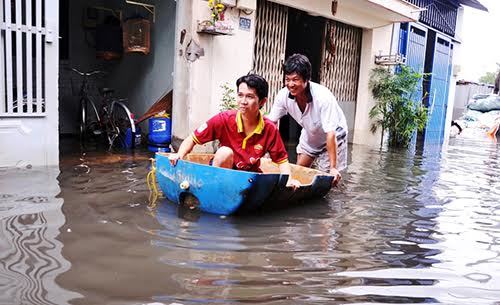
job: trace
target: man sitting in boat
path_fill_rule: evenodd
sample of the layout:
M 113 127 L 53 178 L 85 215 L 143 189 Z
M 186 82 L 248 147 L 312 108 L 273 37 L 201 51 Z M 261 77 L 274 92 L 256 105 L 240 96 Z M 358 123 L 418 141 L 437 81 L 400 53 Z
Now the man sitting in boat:
M 195 144 L 202 144 L 218 139 L 220 143 L 220 147 L 216 152 L 212 162 L 213 166 L 256 172 L 262 172 L 260 168 L 260 160 L 268 152 L 274 163 L 278 164 L 280 173 L 289 175 L 287 186 L 294 188 L 300 187 L 300 183 L 291 177 L 291 171 L 287 153 L 278 129 L 273 123 L 261 114 L 260 109 L 267 101 L 268 91 L 268 82 L 262 77 L 255 74 L 250 74 L 241 77 L 236 81 L 238 110 L 230 110 L 222 112 L 214 116 L 204 123 L 182 142 L 177 153 L 169 155 L 170 163 L 175 166 L 178 159 L 182 159 L 191 152 Z

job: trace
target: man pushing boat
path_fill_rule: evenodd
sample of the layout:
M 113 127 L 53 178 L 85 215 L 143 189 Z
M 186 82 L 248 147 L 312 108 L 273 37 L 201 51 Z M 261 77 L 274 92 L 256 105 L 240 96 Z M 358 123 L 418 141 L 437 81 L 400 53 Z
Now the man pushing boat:
M 254 74 L 249 74 L 239 78 L 236 82 L 238 110 L 230 110 L 222 112 L 214 116 L 204 123 L 182 142 L 177 153 L 169 155 L 170 163 L 175 166 L 178 160 L 183 158 L 190 153 L 196 144 L 202 144 L 218 139 L 221 145 L 211 162 L 212 166 L 255 172 L 262 172 L 260 165 L 263 156 L 268 152 L 272 161 L 278 165 L 281 174 L 289 175 L 287 186 L 295 189 L 300 186 L 300 182 L 292 178 L 288 155 L 276 125 L 261 114 L 260 108 L 266 103 L 269 89 L 267 81 L 261 76 Z

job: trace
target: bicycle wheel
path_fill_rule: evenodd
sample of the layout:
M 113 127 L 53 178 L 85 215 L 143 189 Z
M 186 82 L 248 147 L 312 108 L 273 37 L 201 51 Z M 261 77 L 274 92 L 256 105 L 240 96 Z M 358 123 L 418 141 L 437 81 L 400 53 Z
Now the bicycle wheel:
M 80 112 L 79 123 L 80 141 L 82 144 L 90 139 L 95 137 L 101 134 L 100 125 L 100 118 L 97 109 L 95 105 L 91 100 L 86 98 L 82 98 L 80 102 Z
M 110 120 L 109 124 L 111 128 L 111 131 L 108 127 L 108 137 L 111 148 L 113 146 L 121 148 L 133 148 L 137 143 L 138 139 L 136 135 L 136 127 L 130 111 L 124 104 L 118 101 L 113 101 L 112 106 L 111 104 Z

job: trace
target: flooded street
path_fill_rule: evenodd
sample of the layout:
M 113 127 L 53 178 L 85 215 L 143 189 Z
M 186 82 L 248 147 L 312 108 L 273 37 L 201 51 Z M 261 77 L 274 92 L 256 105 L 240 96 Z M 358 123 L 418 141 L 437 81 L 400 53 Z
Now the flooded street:
M 149 167 L 149 154 L 124 155 L 104 153 L 83 155 L 71 153 L 62 156 L 60 168 L 0 169 L 0 304 L 204 304 L 398 304 L 421 303 L 466 304 L 500 304 L 500 146 L 487 139 L 453 139 L 445 152 L 433 148 L 412 153 L 376 149 L 354 145 L 351 152 L 349 169 L 340 188 L 330 192 L 327 197 L 296 208 L 236 217 L 222 217 L 183 210 L 165 200 L 160 200 L 156 209 L 147 208 L 149 192 L 145 180 Z

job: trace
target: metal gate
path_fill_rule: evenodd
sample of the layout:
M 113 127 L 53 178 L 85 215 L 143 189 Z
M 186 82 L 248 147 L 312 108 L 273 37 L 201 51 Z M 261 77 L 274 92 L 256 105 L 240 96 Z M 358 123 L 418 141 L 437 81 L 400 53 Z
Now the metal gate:
M 57 163 L 58 136 L 57 132 L 58 114 L 57 110 L 58 47 L 58 0 L 0 0 L 0 118 L 4 118 L 0 121 L 0 144 L 3 148 L 0 154 L 0 165 L 6 165 L 17 164 L 22 160 L 30 164 L 52 164 Z M 16 143 L 8 146 L 7 143 Z
M 46 53 L 45 44 L 53 41 L 54 33 L 46 27 L 46 19 L 42 15 L 44 8 L 45 0 L 18 0 L 14 1 L 4 0 L 0 10 L 1 22 L 0 74 L 4 81 L 0 82 L 0 116 L 40 116 L 45 114 L 45 67 L 43 57 Z
M 429 97 L 429 119 L 425 133 L 425 139 L 426 143 L 442 143 L 444 139 L 444 133 L 448 99 L 449 85 L 451 72 L 452 54 L 453 45 L 450 40 L 441 35 L 437 34 L 436 36 L 434 52 L 432 73 Z
M 400 52 L 407 56 L 407 66 L 411 67 L 415 71 L 419 73 L 423 73 L 424 69 L 426 50 L 427 30 L 423 27 L 419 27 L 413 24 L 405 25 L 410 28 L 407 35 L 407 42 L 403 42 L 400 46 Z M 422 102 L 423 96 L 423 80 L 421 79 L 418 85 L 416 94 L 414 96 L 414 101 Z M 402 26 L 403 31 L 406 29 Z
M 330 89 L 336 97 L 338 101 L 345 102 L 356 102 L 361 51 L 362 29 L 331 20 L 327 20 L 322 55 L 320 74 L 320 83 L 324 85 Z
M 283 72 L 282 67 L 285 57 L 286 42 L 288 18 L 288 11 L 287 7 L 264 0 L 259 0 L 257 4 L 254 55 L 254 64 L 253 71 L 258 74 L 262 75 L 269 83 L 269 101 L 264 107 L 263 111 L 269 111 L 272 105 L 272 101 L 277 93 L 283 86 Z

